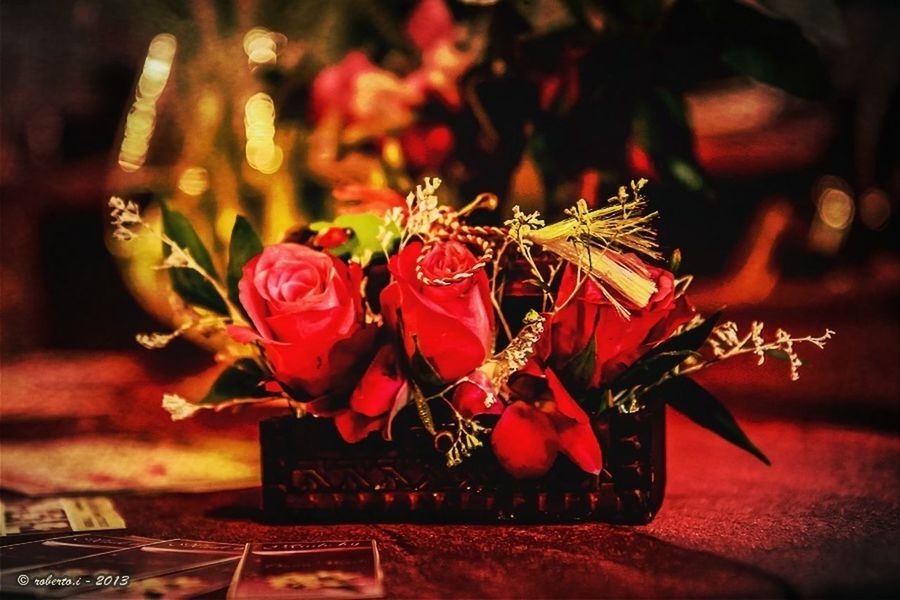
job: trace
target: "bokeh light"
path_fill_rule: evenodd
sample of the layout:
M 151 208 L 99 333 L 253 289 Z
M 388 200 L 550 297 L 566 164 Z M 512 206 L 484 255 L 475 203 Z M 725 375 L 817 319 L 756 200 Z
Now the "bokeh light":
M 860 198 L 859 203 L 859 211 L 860 219 L 867 228 L 877 231 L 884 229 L 890 220 L 892 213 L 892 208 L 891 203 L 887 195 L 883 190 L 876 188 L 872 188 L 865 191 Z
M 287 43 L 287 38 L 282 34 L 270 31 L 262 27 L 254 27 L 247 32 L 243 39 L 243 48 L 248 58 L 248 64 L 252 70 L 263 65 L 274 65 L 277 61 L 278 54 L 280 50 Z
M 275 132 L 275 109 L 274 102 L 268 94 L 260 92 L 250 97 L 245 104 L 246 160 L 251 167 L 264 174 L 272 174 L 278 171 L 283 161 L 283 150 L 274 142 Z
M 144 65 L 136 87 L 135 100 L 127 116 L 118 161 L 121 168 L 127 172 L 137 171 L 145 162 L 156 120 L 156 103 L 163 92 L 168 81 L 177 47 L 176 39 L 173 35 L 164 33 L 154 37 L 150 43 Z
M 208 172 L 203 167 L 191 167 L 184 170 L 179 179 L 178 188 L 187 195 L 194 196 L 199 196 L 207 190 L 209 185 L 209 181 Z

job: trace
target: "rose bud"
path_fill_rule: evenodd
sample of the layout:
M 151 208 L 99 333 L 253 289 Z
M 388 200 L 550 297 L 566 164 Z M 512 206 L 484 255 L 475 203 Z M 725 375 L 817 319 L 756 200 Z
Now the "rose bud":
M 470 373 L 455 389 L 452 399 L 453 405 L 463 417 L 470 419 L 481 414 L 500 414 L 503 410 L 503 403 L 497 398 L 493 383 L 488 375 L 481 368 Z
M 387 425 L 392 412 L 399 410 L 408 400 L 408 384 L 398 363 L 397 353 L 393 344 L 387 344 L 379 349 L 350 398 L 349 407 L 335 417 L 335 424 L 342 438 L 349 443 L 359 442 L 371 432 L 381 430 Z
M 312 242 L 317 246 L 324 249 L 330 249 L 335 248 L 347 242 L 353 234 L 352 230 L 339 227 L 330 227 L 318 233 Z

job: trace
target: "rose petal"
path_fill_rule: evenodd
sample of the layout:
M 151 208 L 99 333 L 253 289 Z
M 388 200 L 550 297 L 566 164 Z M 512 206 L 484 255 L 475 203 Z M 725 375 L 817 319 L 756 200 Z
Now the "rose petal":
M 352 410 L 348 409 L 334 417 L 335 424 L 340 435 L 348 443 L 357 443 L 365 438 L 372 432 L 376 431 L 382 427 L 386 421 L 386 417 L 378 418 L 370 418 L 355 412 Z
M 366 364 L 365 360 L 370 354 L 376 333 L 375 327 L 367 327 L 356 332 L 353 336 L 337 342 L 330 348 L 321 349 L 317 352 L 312 352 L 310 347 L 304 343 L 290 344 L 264 340 L 262 343 L 267 357 L 272 365 L 276 378 L 313 398 L 331 392 L 352 390 Z
M 394 346 L 389 344 L 382 347 L 378 352 L 351 396 L 350 406 L 354 411 L 370 417 L 379 416 L 389 411 L 401 389 L 405 384 L 405 379 L 399 367 Z
M 602 458 L 600 445 L 590 423 L 578 423 L 565 425 L 557 428 L 560 444 L 560 450 L 584 471 L 593 474 L 599 474 L 602 469 Z
M 264 301 L 257 291 L 253 283 L 255 270 L 260 258 L 260 254 L 246 263 L 242 271 L 242 276 L 238 284 L 239 292 L 239 299 L 242 306 L 248 315 L 252 323 L 261 336 L 267 338 L 271 339 L 272 335 L 271 331 L 265 321 L 265 318 L 268 314 Z
M 570 395 L 553 370 L 548 368 L 545 372 L 548 386 L 556 405 L 556 410 L 562 415 L 578 423 L 582 424 L 589 423 L 589 418 L 587 414 Z
M 508 406 L 501 416 L 493 431 L 491 438 L 493 450 L 498 460 L 505 470 L 517 478 L 531 478 L 543 476 L 552 466 L 559 450 L 559 439 L 556 431 L 547 415 L 522 401 L 517 401 Z

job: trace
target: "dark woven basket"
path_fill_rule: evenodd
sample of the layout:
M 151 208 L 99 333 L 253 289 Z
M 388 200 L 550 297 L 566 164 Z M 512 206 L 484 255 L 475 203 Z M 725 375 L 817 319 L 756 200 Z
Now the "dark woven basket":
M 652 405 L 630 415 L 610 410 L 592 423 L 603 450 L 604 470 L 597 476 L 586 474 L 561 454 L 550 472 L 538 479 L 515 480 L 501 468 L 487 444 L 458 466 L 449 469 L 425 432 L 413 430 L 406 438 L 387 443 L 375 434 L 355 446 L 342 442 L 331 419 L 278 417 L 260 423 L 262 474 L 262 504 L 267 519 L 273 522 L 373 522 L 396 521 L 443 522 L 551 522 L 603 521 L 615 523 L 644 524 L 652 520 L 662 504 L 665 485 L 665 407 Z

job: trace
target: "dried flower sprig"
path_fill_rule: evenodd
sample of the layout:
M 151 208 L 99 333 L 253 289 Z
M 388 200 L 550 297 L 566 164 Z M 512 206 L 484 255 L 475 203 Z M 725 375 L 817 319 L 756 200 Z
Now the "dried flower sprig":
M 457 421 L 457 431 L 453 434 L 449 432 L 441 432 L 439 436 L 446 434 L 452 436 L 452 441 L 450 447 L 445 453 L 447 467 L 455 467 L 462 463 L 464 459 L 470 456 L 474 450 L 484 445 L 478 434 L 485 434 L 491 432 L 490 428 L 484 427 L 475 420 L 467 419 L 456 413 Z
M 169 393 L 164 393 L 162 403 L 162 408 L 170 414 L 172 421 L 184 420 L 192 417 L 198 412 L 202 410 L 212 410 L 219 413 L 223 410 L 245 404 L 259 404 L 263 402 L 286 402 L 290 404 L 289 399 L 276 397 L 269 398 L 237 399 L 211 404 L 203 404 L 189 401 L 177 394 Z
M 441 184 L 441 178 L 424 178 L 424 185 L 417 185 L 415 191 L 409 193 L 406 199 L 407 211 L 407 216 L 404 228 L 401 234 L 400 247 L 404 247 L 412 237 L 428 238 L 434 225 L 441 217 L 438 198 L 436 192 Z
M 763 335 L 764 323 L 756 321 L 751 324 L 749 333 L 741 334 L 736 322 L 727 322 L 717 325 L 712 331 L 705 343 L 711 351 L 705 354 L 695 352 L 680 364 L 663 375 L 656 381 L 619 390 L 615 393 L 608 391 L 607 406 L 618 406 L 621 412 L 630 413 L 640 410 L 643 406 L 641 400 L 645 393 L 673 378 L 692 374 L 707 368 L 722 361 L 744 355 L 752 354 L 758 358 L 757 363 L 761 367 L 769 357 L 777 358 L 789 363 L 791 381 L 799 380 L 799 369 L 803 363 L 795 349 L 798 344 L 808 343 L 820 349 L 824 349 L 827 342 L 835 335 L 835 331 L 828 329 L 820 336 L 795 337 L 783 329 L 777 329 L 774 340 L 766 340 Z M 695 328 L 704 322 L 704 318 L 698 314 L 688 323 L 679 328 L 673 333 L 672 337 Z
M 811 344 L 822 350 L 826 344 L 836 333 L 829 328 L 820 336 L 793 337 L 789 332 L 779 328 L 776 332 L 774 340 L 766 340 L 763 335 L 764 323 L 755 320 L 751 325 L 749 332 L 740 335 L 738 326 L 735 322 L 729 321 L 718 326 L 714 329 L 707 342 L 713 352 L 713 358 L 697 361 L 682 368 L 678 374 L 685 374 L 697 371 L 717 362 L 745 354 L 752 354 L 758 357 L 758 365 L 763 365 L 767 357 L 776 357 L 787 361 L 790 366 L 791 381 L 799 380 L 799 369 L 803 364 L 795 349 L 795 345 L 805 343 Z
M 200 314 L 190 309 L 190 315 L 187 320 L 174 330 L 168 333 L 160 332 L 138 333 L 135 337 L 137 343 L 147 349 L 160 349 L 165 347 L 174 340 L 192 330 L 207 335 L 223 330 L 227 324 L 226 320 L 217 315 Z
M 642 262 L 625 253 L 632 252 L 654 259 L 661 257 L 656 239 L 656 231 L 649 225 L 658 213 L 645 214 L 646 200 L 641 191 L 647 180 L 631 181 L 630 190 L 622 185 L 617 196 L 611 198 L 608 206 L 591 210 L 583 199 L 564 212 L 569 218 L 547 226 L 538 213 L 524 214 L 519 207 L 513 207 L 513 217 L 504 223 L 508 228 L 508 239 L 514 242 L 531 269 L 536 283 L 545 293 L 545 305 L 554 303 L 549 294 L 548 279 L 536 265 L 532 255 L 532 247 L 536 245 L 579 267 L 579 280 L 572 296 L 587 278 L 591 279 L 614 307 L 625 317 L 629 317 L 629 311 L 619 298 L 624 298 L 637 307 L 644 307 L 658 288 Z M 570 298 L 563 300 L 557 308 L 565 305 Z
M 156 237 L 169 249 L 170 253 L 158 268 L 187 268 L 196 272 L 215 289 L 227 307 L 233 323 L 238 324 L 243 324 L 244 320 L 241 312 L 230 300 L 227 292 L 218 281 L 207 272 L 191 255 L 188 249 L 182 247 L 164 232 L 158 231 L 149 225 L 140 214 L 140 209 L 136 202 L 112 196 L 108 204 L 111 209 L 111 223 L 115 227 L 113 235 L 116 239 L 123 241 L 129 241 L 144 233 L 148 233 Z
M 656 233 L 649 223 L 657 216 L 656 212 L 645 214 L 646 200 L 641 191 L 647 181 L 643 179 L 630 183 L 630 190 L 624 186 L 620 187 L 618 195 L 610 199 L 609 205 L 591 211 L 582 199 L 573 207 L 565 211 L 569 218 L 537 229 L 525 230 L 525 237 L 532 242 L 576 265 L 592 280 L 615 308 L 626 318 L 630 312 L 618 298 L 622 297 L 638 307 L 644 307 L 657 290 L 654 282 L 640 261 L 624 253 L 632 252 L 657 260 L 661 257 L 656 239 Z
M 483 368 L 489 375 L 495 390 L 502 390 L 511 376 L 516 372 L 523 368 L 533 355 L 537 344 L 544 332 L 545 317 L 531 309 L 523 319 L 523 327 L 516 336 L 512 338 L 507 347 L 495 355 Z
M 162 408 L 170 414 L 172 421 L 177 421 L 187 419 L 191 417 L 204 407 L 190 402 L 178 394 L 164 393 L 162 403 Z

